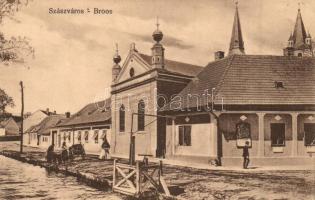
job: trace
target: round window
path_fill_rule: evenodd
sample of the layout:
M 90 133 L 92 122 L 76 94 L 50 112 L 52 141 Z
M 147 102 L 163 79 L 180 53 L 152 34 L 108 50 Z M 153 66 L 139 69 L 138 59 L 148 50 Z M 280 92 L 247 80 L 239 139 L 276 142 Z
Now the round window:
M 131 78 L 132 77 L 133 77 L 135 72 L 134 69 L 135 68 L 131 68 L 129 72 Z

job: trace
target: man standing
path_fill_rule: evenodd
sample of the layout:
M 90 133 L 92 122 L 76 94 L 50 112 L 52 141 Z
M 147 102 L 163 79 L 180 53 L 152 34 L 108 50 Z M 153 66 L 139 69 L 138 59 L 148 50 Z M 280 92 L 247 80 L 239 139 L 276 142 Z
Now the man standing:
M 249 149 L 248 151 L 249 147 L 249 142 L 247 141 L 246 140 L 245 145 L 243 148 L 243 155 L 244 159 L 243 164 L 243 168 L 246 169 L 248 168 L 249 160 L 250 162 L 249 157 Z
M 109 153 L 110 145 L 108 141 L 107 140 L 106 134 L 104 138 L 103 137 L 103 142 L 101 148 L 102 146 L 101 155 L 100 153 L 99 159 L 105 159 L 105 160 L 109 158 Z

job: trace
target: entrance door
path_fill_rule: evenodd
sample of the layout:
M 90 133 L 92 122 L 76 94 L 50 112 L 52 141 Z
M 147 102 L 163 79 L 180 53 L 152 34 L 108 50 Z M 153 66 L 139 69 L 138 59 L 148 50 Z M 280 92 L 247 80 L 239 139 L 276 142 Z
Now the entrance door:
M 166 148 L 166 118 L 162 117 L 158 117 L 157 120 L 157 145 L 156 156 L 161 158 L 165 158 Z
M 61 134 L 59 132 L 58 137 L 58 147 L 61 147 Z

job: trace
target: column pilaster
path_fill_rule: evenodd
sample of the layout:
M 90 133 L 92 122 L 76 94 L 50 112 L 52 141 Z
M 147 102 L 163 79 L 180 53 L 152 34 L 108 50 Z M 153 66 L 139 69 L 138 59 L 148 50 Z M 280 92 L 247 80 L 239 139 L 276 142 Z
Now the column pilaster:
M 264 119 L 265 113 L 257 113 L 258 117 L 258 157 L 264 157 L 264 144 L 265 146 L 264 141 Z
M 298 145 L 297 143 L 298 141 L 297 134 L 298 136 L 297 131 L 297 122 L 298 124 L 297 119 L 298 113 L 290 113 L 292 118 L 292 152 L 291 156 L 294 157 L 296 157 L 298 153 Z

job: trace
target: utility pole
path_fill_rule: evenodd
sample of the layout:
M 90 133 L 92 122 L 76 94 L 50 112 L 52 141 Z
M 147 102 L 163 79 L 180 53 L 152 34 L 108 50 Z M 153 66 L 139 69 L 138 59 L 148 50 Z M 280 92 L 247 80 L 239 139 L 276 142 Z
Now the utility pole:
M 20 81 L 21 91 L 21 119 L 22 117 L 21 126 L 21 134 L 20 138 L 21 136 L 20 141 L 20 154 L 24 153 L 23 152 L 23 128 L 24 112 L 24 90 L 23 83 L 24 82 Z

